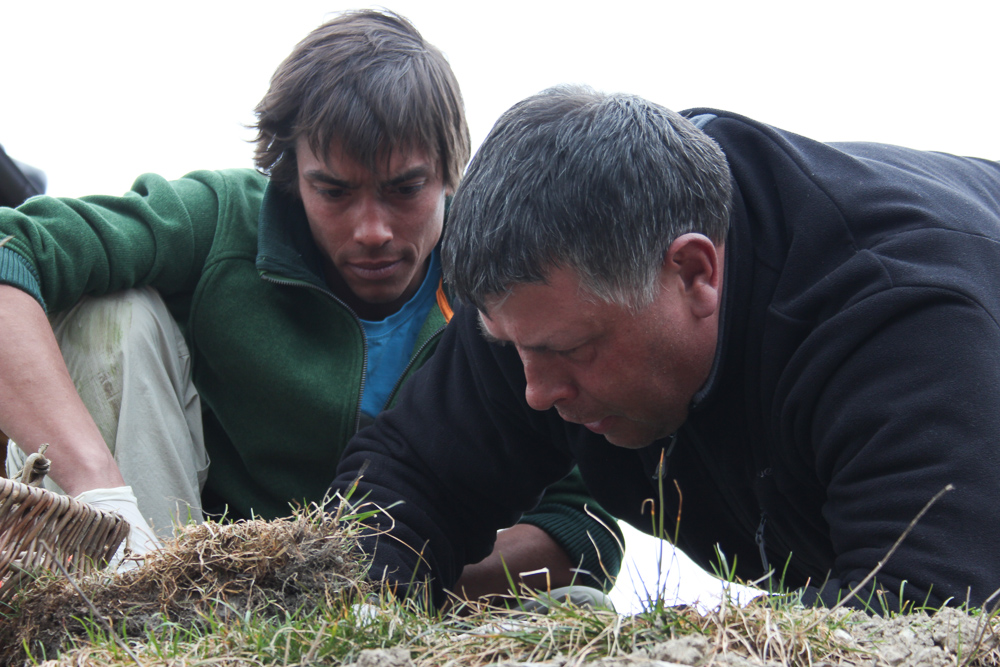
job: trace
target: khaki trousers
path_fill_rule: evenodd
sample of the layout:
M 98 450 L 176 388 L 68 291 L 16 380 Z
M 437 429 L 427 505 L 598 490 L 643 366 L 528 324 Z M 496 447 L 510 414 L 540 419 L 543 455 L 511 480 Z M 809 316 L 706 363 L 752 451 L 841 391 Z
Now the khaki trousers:
M 204 444 L 200 399 L 191 379 L 191 358 L 186 342 L 158 292 L 148 286 L 98 298 L 86 297 L 69 310 L 50 316 L 52 327 L 76 388 L 100 430 L 124 478 L 137 497 L 140 511 L 160 537 L 171 537 L 175 523 L 203 522 L 200 494 L 206 480 L 209 462 Z M 9 477 L 23 465 L 26 454 L 12 442 L 8 446 L 6 466 Z M 62 490 L 47 477 L 45 487 L 61 494 Z

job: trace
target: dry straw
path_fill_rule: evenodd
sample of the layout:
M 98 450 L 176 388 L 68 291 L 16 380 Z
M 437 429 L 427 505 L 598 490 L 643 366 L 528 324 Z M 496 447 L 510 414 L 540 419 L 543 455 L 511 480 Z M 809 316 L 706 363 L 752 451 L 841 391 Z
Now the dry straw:
M 336 516 L 316 507 L 297 511 L 294 518 L 270 521 L 254 520 L 222 524 L 211 522 L 177 527 L 177 537 L 165 541 L 162 548 L 146 554 L 143 566 L 121 573 L 94 572 L 87 576 L 42 578 L 25 588 L 10 602 L 17 611 L 5 618 L 0 609 L 0 665 L 19 665 L 28 660 L 26 651 L 35 656 L 55 656 L 70 643 L 85 641 L 92 627 L 102 627 L 116 645 L 141 641 L 160 629 L 183 628 L 197 634 L 216 622 L 229 626 L 242 621 L 267 624 L 267 619 L 331 608 L 342 609 L 351 601 L 367 597 L 371 586 L 362 581 L 365 569 L 350 525 L 343 531 Z

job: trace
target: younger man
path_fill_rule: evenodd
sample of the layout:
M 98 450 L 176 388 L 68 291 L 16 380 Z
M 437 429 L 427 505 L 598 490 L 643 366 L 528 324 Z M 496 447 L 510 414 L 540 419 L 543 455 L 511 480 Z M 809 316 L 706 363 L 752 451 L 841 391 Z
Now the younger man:
M 170 527 L 175 499 L 196 518 L 200 507 L 233 518 L 282 516 L 292 501 L 321 501 L 348 438 L 394 400 L 396 388 L 430 357 L 451 313 L 436 251 L 448 203 L 470 154 L 469 138 L 459 87 L 444 57 L 405 20 L 392 14 L 369 11 L 341 15 L 308 35 L 278 69 L 257 111 L 257 171 L 195 172 L 175 182 L 144 174 L 124 197 L 34 198 L 16 210 L 0 209 L 0 237 L 13 236 L 0 255 L 0 357 L 0 427 L 26 452 L 48 442 L 54 481 L 68 493 L 121 511 L 147 536 L 146 516 L 161 534 Z M 578 484 L 552 488 L 537 509 L 500 538 L 505 562 L 513 573 L 550 567 L 554 586 L 569 582 L 576 566 L 593 574 L 592 585 L 617 572 L 619 551 L 612 534 L 586 512 L 602 513 Z M 491 567 L 470 569 L 467 591 L 500 592 L 482 581 L 507 582 L 497 557 Z M 57 314 L 51 325 L 40 305 Z

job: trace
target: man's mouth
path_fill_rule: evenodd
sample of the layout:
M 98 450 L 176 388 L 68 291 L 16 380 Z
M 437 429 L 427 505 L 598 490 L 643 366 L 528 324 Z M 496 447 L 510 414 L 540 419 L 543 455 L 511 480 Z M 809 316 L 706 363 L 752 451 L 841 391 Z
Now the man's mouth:
M 589 422 L 582 424 L 588 429 L 597 434 L 603 435 L 610 429 L 613 417 L 609 416 L 596 421 Z
M 387 278 L 393 275 L 403 263 L 403 259 L 396 259 L 394 260 L 362 260 L 351 262 L 347 264 L 348 268 L 356 275 L 360 278 L 367 280 L 379 280 Z
M 563 420 L 568 422 L 582 425 L 589 430 L 595 433 L 603 435 L 612 427 L 614 418 L 613 414 L 599 419 L 588 421 L 584 419 L 574 419 L 560 414 Z

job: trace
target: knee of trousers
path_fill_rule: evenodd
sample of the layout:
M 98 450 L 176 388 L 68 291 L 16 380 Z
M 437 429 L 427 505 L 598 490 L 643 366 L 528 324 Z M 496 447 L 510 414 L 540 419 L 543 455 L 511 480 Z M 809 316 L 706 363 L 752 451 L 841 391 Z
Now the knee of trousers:
M 110 448 L 114 451 L 124 389 L 129 373 L 147 373 L 149 368 L 170 369 L 183 368 L 167 375 L 178 375 L 187 370 L 189 356 L 186 345 L 162 298 L 154 288 L 143 287 L 98 297 L 85 297 L 68 310 L 50 316 L 50 322 L 73 382 Z

